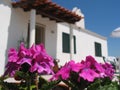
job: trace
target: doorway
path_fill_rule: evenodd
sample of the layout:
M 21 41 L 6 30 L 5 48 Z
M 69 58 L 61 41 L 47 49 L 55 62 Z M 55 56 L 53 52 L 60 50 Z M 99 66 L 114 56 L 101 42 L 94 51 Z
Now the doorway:
M 41 43 L 45 45 L 45 27 L 41 25 L 36 25 L 35 30 L 36 28 L 35 33 L 35 44 L 40 44 Z

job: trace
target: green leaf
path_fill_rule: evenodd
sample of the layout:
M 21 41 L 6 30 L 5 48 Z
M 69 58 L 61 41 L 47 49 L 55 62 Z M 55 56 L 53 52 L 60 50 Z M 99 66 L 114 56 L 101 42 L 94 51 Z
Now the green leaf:
M 45 83 L 44 83 L 40 89 L 41 90 L 50 90 L 56 86 L 58 83 L 59 85 L 60 80 L 55 80 L 57 81 L 53 81 Z
M 32 89 L 36 88 L 36 85 L 31 85 L 30 88 L 30 90 L 34 90 Z
M 108 78 L 104 78 L 104 79 L 99 80 L 101 79 L 99 79 L 94 82 L 93 83 L 89 85 L 87 90 L 119 90 L 120 88 L 120 86 L 117 81 L 111 82 L 113 81 Z
M 100 87 L 98 86 L 101 86 L 100 82 L 101 84 L 101 80 L 99 79 L 98 79 L 96 80 L 87 87 L 88 89 L 86 90 L 98 90 L 96 89 Z

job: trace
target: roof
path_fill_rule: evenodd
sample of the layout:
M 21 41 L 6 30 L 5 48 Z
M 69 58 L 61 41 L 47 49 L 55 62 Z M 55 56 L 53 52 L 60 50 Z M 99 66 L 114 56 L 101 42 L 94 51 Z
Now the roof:
M 30 9 L 36 9 L 37 14 L 44 16 L 42 17 L 47 17 L 51 19 L 51 20 L 55 20 L 57 22 L 65 22 L 74 24 L 76 22 L 81 20 L 82 18 L 81 16 L 77 15 L 73 12 L 67 9 L 66 9 L 63 7 L 55 3 L 54 3 L 50 0 L 16 0 L 16 2 L 12 2 L 12 6 L 15 8 L 20 7 L 18 8 L 22 8 L 25 12 L 32 10 Z

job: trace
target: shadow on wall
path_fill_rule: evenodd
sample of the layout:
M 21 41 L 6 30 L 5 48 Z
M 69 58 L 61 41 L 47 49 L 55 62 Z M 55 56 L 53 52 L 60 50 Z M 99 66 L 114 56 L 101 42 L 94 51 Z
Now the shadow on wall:
M 4 65 L 5 67 L 4 63 L 5 65 L 7 61 L 7 55 L 8 57 L 7 52 L 8 50 L 7 49 L 8 47 L 6 39 L 8 38 L 8 34 L 10 21 L 9 18 L 10 20 L 10 15 L 7 14 L 12 14 L 8 12 L 12 12 L 10 10 L 11 5 L 10 0 L 0 0 L 0 7 L 2 7 L 2 10 L 0 11 L 1 17 L 0 16 L 1 20 L 0 22 L 1 24 L 1 28 L 2 26 L 1 31 L 1 35 L 0 33 L 1 37 L 0 40 L 1 38 L 0 42 L 3 43 L 1 45 L 1 49 L 0 50 L 4 52 L 0 52 L 3 54 L 0 54 L 4 57 L 1 59 L 4 59 L 2 63 L 3 65 L 2 66 L 2 70 L 0 71 L 4 70 Z M 7 11 L 8 10 L 10 11 Z
M 27 34 L 26 36 L 27 33 L 28 21 L 26 18 L 27 23 L 26 21 L 25 24 L 21 21 L 25 21 L 25 18 L 23 18 L 24 14 L 22 9 L 18 8 L 20 9 L 16 8 L 18 9 L 14 8 L 12 8 L 11 3 L 10 3 L 9 7 L 11 8 L 10 19 L 8 29 L 7 33 L 8 32 L 7 44 L 6 53 L 5 54 L 6 58 L 5 62 L 6 64 L 8 60 L 7 55 L 8 57 L 8 50 L 11 48 L 16 48 L 17 50 L 18 45 L 18 41 L 19 41 L 23 38 L 27 39 L 26 38 Z

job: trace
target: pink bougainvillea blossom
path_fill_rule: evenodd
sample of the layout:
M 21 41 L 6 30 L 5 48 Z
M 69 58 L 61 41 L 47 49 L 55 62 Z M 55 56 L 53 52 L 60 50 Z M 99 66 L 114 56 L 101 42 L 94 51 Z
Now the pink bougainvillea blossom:
M 113 67 L 109 64 L 105 63 L 107 64 L 102 64 L 97 62 L 92 56 L 87 56 L 86 59 L 81 61 L 82 62 L 76 63 L 72 60 L 65 64 L 52 78 L 52 80 L 56 80 L 60 79 L 60 78 L 64 80 L 68 80 L 72 77 L 74 78 L 75 77 L 73 76 L 70 76 L 72 71 L 73 72 L 75 73 L 73 74 L 77 74 L 78 77 L 76 77 L 75 78 L 77 78 L 76 81 L 77 79 L 79 83 L 81 78 L 89 82 L 93 82 L 95 79 L 100 78 L 108 77 L 112 78 L 114 73 L 114 71 Z
M 96 69 L 95 66 L 96 64 L 94 63 L 97 63 L 93 57 L 91 56 L 87 56 L 85 61 L 83 61 L 81 62 L 82 66 L 81 73 L 80 71 L 79 76 L 86 80 L 90 81 L 90 82 L 94 81 L 94 79 L 99 77 L 99 74 L 94 70 Z
M 79 63 L 74 63 L 76 62 L 72 60 L 70 61 L 63 66 L 53 77 L 53 79 L 57 79 L 61 78 L 65 80 L 69 78 L 70 76 L 70 72 L 79 72 L 80 68 L 81 68 L 81 64 Z
M 6 70 L 4 74 L 5 75 L 3 76 L 8 75 L 12 77 L 14 76 L 16 71 L 20 69 L 20 65 L 14 62 L 8 62 L 6 66 L 7 69 Z
M 103 78 L 107 75 L 105 73 L 105 69 L 103 68 L 101 63 L 95 63 L 95 70 L 99 75 L 99 77 Z
M 33 60 L 32 61 L 32 65 L 30 69 L 30 72 L 32 72 L 36 70 L 38 73 L 42 73 L 45 72 L 43 73 L 48 74 L 53 73 L 51 69 L 49 69 L 53 66 L 54 66 L 52 57 L 47 54 L 44 48 L 43 44 L 39 44 L 41 45 L 33 45 L 30 49 L 30 50 L 32 54 Z M 44 72 L 41 72 L 42 71 Z
M 8 75 L 9 74 L 10 76 L 14 76 L 14 75 L 17 70 L 21 70 L 22 66 L 28 64 L 29 66 L 28 71 L 31 72 L 37 72 L 39 74 L 49 74 L 53 73 L 52 69 L 50 68 L 54 66 L 53 59 L 52 57 L 47 54 L 45 49 L 43 45 L 44 44 L 35 45 L 31 45 L 33 46 L 29 48 L 25 48 L 24 44 L 22 43 L 20 46 L 20 47 L 18 51 L 13 48 L 10 49 L 8 53 L 8 64 L 6 66 L 6 70 L 4 75 Z
M 18 52 L 13 48 L 11 48 L 8 52 L 8 62 L 17 62 L 17 61 L 19 57 L 18 56 Z
M 81 72 L 80 74 L 79 72 L 79 76 L 83 78 L 85 80 L 90 81 L 88 82 L 93 82 L 95 78 L 98 78 L 99 76 L 100 75 L 93 70 L 89 68 L 85 68 L 87 69 L 83 69 Z
M 102 64 L 102 65 L 105 70 L 105 74 L 107 78 L 108 76 L 111 80 L 113 78 L 115 70 L 114 70 L 112 65 L 108 63 L 104 63 L 106 64 Z

